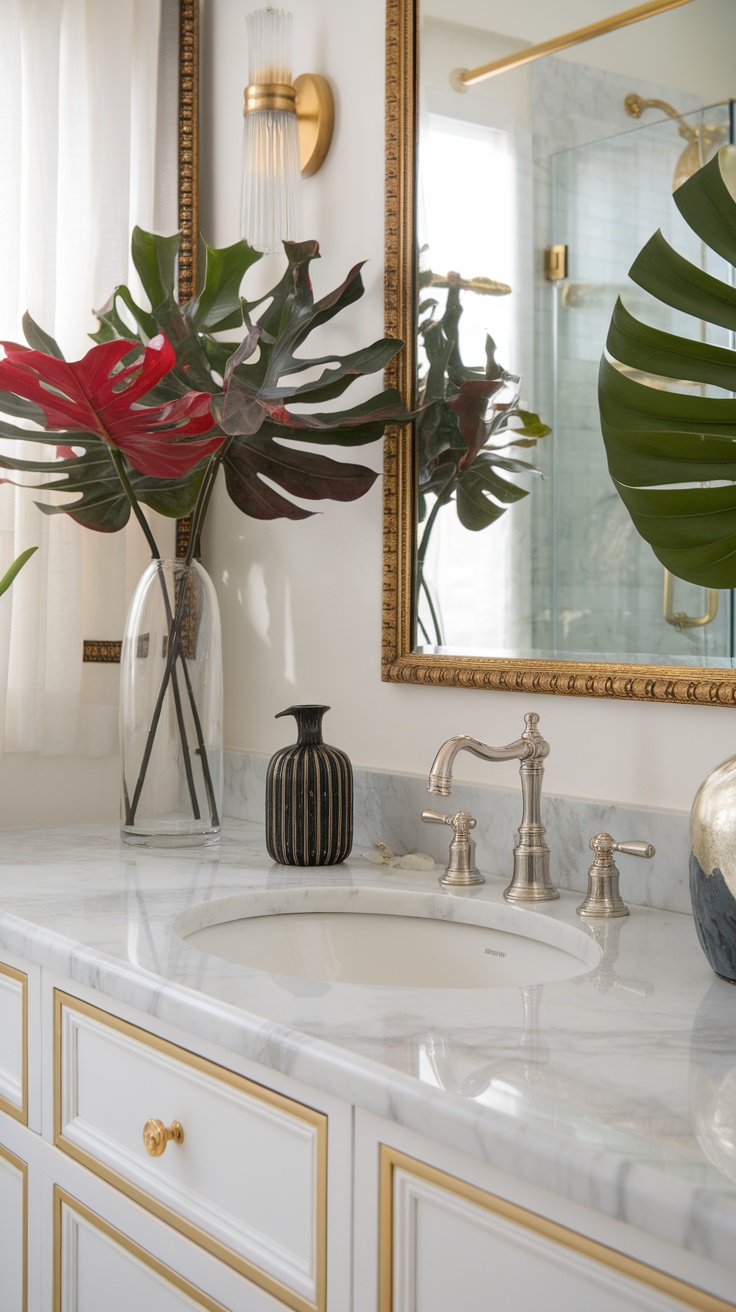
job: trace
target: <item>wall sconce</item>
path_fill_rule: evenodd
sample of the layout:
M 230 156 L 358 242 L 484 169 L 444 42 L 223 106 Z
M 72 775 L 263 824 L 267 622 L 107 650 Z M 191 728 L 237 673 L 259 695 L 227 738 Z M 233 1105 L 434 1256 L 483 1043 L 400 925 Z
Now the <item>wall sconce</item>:
M 244 92 L 243 185 L 240 234 L 259 252 L 280 251 L 282 241 L 300 239 L 301 215 L 300 175 L 309 176 L 319 169 L 327 153 L 332 137 L 334 118 L 333 97 L 327 80 L 319 75 L 303 74 L 291 83 L 291 13 L 269 7 L 246 14 L 249 50 L 249 84 Z

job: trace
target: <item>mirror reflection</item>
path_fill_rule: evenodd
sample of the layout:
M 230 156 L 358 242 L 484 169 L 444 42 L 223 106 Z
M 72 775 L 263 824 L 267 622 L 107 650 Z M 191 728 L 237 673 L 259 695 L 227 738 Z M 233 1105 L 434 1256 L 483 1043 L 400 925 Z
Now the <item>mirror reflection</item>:
M 704 667 L 733 666 L 732 594 L 707 591 L 668 576 L 636 532 L 607 472 L 597 406 L 597 372 L 614 303 L 619 294 L 633 313 L 666 330 L 732 345 L 730 334 L 667 309 L 628 281 L 626 271 L 657 227 L 687 257 L 728 281 L 733 274 L 688 231 L 671 200 L 673 190 L 733 136 L 733 76 L 728 55 L 736 35 L 736 8 L 722 0 L 699 0 L 458 90 L 457 69 L 471 69 L 616 13 L 615 3 L 568 1 L 553 6 L 532 0 L 514 8 L 496 0 L 426 0 L 420 19 L 417 200 L 418 289 L 416 395 L 427 407 L 416 429 L 417 502 L 413 650 L 422 653 Z

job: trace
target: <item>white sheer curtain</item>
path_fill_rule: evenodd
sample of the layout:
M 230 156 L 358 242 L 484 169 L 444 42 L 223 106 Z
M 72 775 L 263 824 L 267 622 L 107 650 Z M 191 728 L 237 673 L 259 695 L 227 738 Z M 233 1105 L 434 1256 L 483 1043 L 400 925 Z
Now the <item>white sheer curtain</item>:
M 0 7 L 0 247 L 0 339 L 22 341 L 21 316 L 25 310 L 57 339 L 67 359 L 78 359 L 91 346 L 87 334 L 97 326 L 93 314 L 119 282 L 135 283 L 128 258 L 132 225 L 170 233 L 176 228 L 176 61 L 179 0 L 2 0 Z M 46 516 L 33 505 L 40 494 L 0 485 L 0 574 L 21 550 L 36 543 L 40 548 L 0 603 L 0 750 L 52 754 L 106 755 L 117 750 L 117 666 L 82 665 L 82 640 L 121 638 L 129 591 L 146 563 L 146 550 L 137 526 L 112 536 L 81 529 L 66 515 Z M 37 458 L 36 445 L 25 452 Z

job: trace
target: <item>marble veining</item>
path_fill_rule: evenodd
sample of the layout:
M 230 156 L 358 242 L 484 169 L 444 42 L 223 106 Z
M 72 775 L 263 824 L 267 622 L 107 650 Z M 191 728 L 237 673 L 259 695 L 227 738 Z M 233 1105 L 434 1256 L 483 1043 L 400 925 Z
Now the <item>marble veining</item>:
M 736 1074 L 736 992 L 713 975 L 698 945 L 692 917 L 633 906 L 629 920 L 590 928 L 574 915 L 581 896 L 563 891 L 559 902 L 517 912 L 556 937 L 573 929 L 591 937 L 590 968 L 578 976 L 540 985 L 489 990 L 378 988 L 275 975 L 204 954 L 183 941 L 178 930 L 254 898 L 260 907 L 306 904 L 313 888 L 350 900 L 357 890 L 377 890 L 407 907 L 417 898 L 447 917 L 516 912 L 503 902 L 504 875 L 461 894 L 438 893 L 437 872 L 390 870 L 353 859 L 343 866 L 296 871 L 272 865 L 264 855 L 263 826 L 229 819 L 220 850 L 151 851 L 123 848 L 112 826 L 3 832 L 0 847 L 0 947 L 188 1033 L 352 1103 L 716 1263 L 736 1273 L 736 1105 L 732 1096 Z

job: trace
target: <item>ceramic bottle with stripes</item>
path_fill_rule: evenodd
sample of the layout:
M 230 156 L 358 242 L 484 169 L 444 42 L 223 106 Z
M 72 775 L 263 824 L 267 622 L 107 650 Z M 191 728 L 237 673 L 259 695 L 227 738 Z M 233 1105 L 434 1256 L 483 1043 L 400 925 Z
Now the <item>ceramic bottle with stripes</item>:
M 346 859 L 351 850 L 353 827 L 353 781 L 351 764 L 345 752 L 324 743 L 322 737 L 322 717 L 329 707 L 322 705 L 297 705 L 280 712 L 278 716 L 293 715 L 297 720 L 298 742 L 276 752 L 269 763 L 266 781 L 266 846 L 273 861 L 290 866 L 311 866 L 336 864 Z

